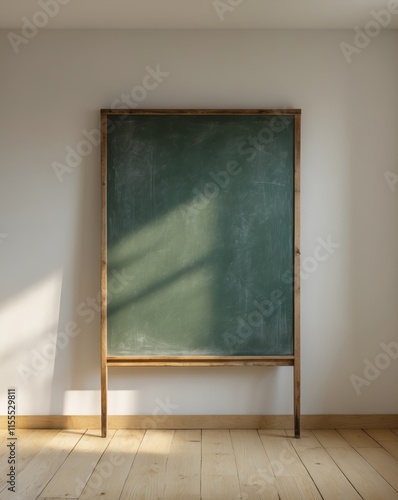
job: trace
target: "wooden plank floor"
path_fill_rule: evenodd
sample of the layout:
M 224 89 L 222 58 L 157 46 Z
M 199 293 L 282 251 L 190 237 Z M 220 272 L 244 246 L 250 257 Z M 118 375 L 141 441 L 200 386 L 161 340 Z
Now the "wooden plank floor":
M 295 439 L 290 430 L 126 430 L 110 431 L 106 439 L 100 438 L 97 430 L 18 430 L 17 465 L 17 493 L 8 491 L 7 478 L 6 441 L 1 434 L 0 475 L 0 500 L 19 499 L 36 500 L 101 500 L 159 499 L 178 500 L 222 500 L 277 499 L 296 500 L 321 499 L 334 500 L 339 499 L 398 500 L 398 430 L 378 429 L 367 430 L 351 429 L 303 431 L 301 439 Z

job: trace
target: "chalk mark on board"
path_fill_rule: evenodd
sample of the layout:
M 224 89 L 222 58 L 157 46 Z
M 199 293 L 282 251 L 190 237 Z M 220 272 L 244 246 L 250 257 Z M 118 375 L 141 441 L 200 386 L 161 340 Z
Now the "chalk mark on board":
M 285 187 L 287 185 L 285 184 L 275 182 L 265 181 L 256 181 L 256 184 L 265 184 L 279 186 Z

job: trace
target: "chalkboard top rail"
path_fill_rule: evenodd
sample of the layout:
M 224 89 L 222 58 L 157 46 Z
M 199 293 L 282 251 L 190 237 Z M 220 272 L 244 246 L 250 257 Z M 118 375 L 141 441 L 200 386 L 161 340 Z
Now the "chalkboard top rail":
M 226 365 L 233 366 L 294 366 L 295 356 L 199 356 L 132 356 L 112 356 L 107 358 L 107 365 L 110 366 L 222 366 Z
M 271 115 L 269 116 L 278 115 L 301 115 L 301 109 L 291 109 L 278 108 L 274 109 L 101 109 L 101 116 L 112 115 L 127 115 L 131 114 L 138 115 L 176 115 L 180 114 L 191 115 Z

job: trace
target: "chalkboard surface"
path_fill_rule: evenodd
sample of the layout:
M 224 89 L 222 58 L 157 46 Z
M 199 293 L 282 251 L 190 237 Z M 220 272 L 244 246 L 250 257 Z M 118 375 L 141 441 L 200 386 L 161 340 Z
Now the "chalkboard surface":
M 294 273 L 294 189 L 295 115 L 258 115 L 254 114 L 212 115 L 169 114 L 165 115 L 108 115 L 106 179 L 107 270 L 107 356 L 247 356 L 292 355 L 294 344 L 294 294 L 291 277 Z

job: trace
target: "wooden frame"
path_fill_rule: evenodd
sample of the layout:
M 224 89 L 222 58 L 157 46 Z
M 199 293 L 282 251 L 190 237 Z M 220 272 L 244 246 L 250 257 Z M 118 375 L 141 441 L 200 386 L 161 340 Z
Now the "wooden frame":
M 118 366 L 248 366 L 293 366 L 294 396 L 294 430 L 296 438 L 300 436 L 300 278 L 300 186 L 301 110 L 297 109 L 239 110 L 194 109 L 156 110 L 102 109 L 101 114 L 101 171 L 102 227 L 101 250 L 101 433 L 104 438 L 107 434 L 108 420 L 107 410 L 108 368 Z M 294 121 L 294 253 L 294 336 L 293 340 L 294 348 L 293 355 L 279 356 L 108 356 L 107 349 L 107 200 L 107 116 L 112 115 L 176 115 L 180 114 L 195 115 L 294 115 Z

